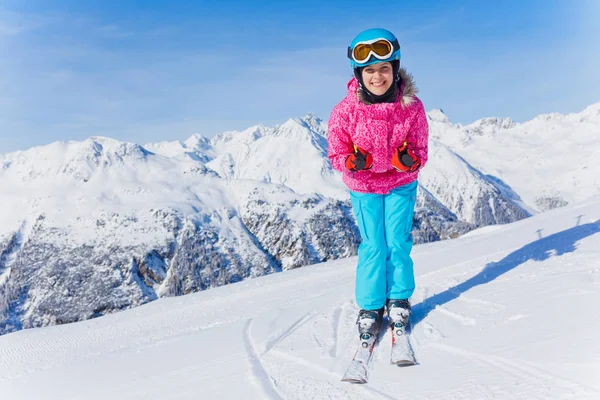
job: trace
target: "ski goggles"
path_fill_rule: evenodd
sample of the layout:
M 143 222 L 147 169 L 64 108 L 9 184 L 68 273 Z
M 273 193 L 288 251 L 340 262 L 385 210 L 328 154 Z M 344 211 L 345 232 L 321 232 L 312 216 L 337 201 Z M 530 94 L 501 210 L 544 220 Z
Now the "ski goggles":
M 401 48 L 397 39 L 392 42 L 383 38 L 357 43 L 354 48 L 348 47 L 348 57 L 357 63 L 360 64 L 367 62 L 370 58 L 372 56 L 380 60 L 385 60 L 392 56 L 394 52 Z

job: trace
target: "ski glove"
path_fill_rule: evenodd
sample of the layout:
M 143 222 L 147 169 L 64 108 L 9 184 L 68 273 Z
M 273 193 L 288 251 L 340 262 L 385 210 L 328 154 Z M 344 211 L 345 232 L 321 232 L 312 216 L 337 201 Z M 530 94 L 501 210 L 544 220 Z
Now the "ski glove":
M 355 145 L 354 144 L 355 153 L 351 155 L 346 159 L 345 166 L 350 170 L 355 172 L 357 171 L 371 169 L 373 162 L 373 158 L 371 154 L 366 151 Z
M 418 170 L 421 165 L 421 161 L 408 146 L 406 141 L 403 145 L 397 148 L 396 149 L 392 158 L 392 165 L 397 171 L 402 172 L 414 172 Z

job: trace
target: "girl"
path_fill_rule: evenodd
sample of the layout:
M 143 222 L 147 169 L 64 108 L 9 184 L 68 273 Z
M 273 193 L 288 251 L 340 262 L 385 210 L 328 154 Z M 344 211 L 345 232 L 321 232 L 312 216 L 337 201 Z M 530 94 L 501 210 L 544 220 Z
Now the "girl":
M 397 39 L 390 31 L 383 29 L 370 29 L 357 34 L 348 49 L 348 56 L 355 75 L 348 84 L 348 94 L 333 110 L 328 123 L 328 155 L 333 167 L 343 173 L 343 180 L 350 190 L 351 201 L 362 239 L 358 252 L 358 264 L 356 274 L 356 301 L 360 308 L 357 324 L 361 340 L 366 340 L 378 334 L 386 305 L 390 325 L 404 330 L 410 318 L 410 298 L 415 288 L 413 264 L 410 254 L 412 247 L 411 229 L 416 196 L 418 172 L 427 163 L 428 143 L 428 124 L 423 105 L 416 96 L 417 90 L 410 75 L 400 67 L 400 47 Z

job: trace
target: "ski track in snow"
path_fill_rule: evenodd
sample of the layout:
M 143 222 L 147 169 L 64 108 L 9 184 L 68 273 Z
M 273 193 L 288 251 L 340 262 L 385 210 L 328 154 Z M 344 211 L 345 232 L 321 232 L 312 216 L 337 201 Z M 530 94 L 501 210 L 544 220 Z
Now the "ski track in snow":
M 428 339 L 431 340 L 440 340 L 444 338 L 444 337 L 440 331 L 432 324 L 426 321 L 425 321 L 423 325 L 424 336 Z
M 252 372 L 255 380 L 265 396 L 270 399 L 283 399 L 277 390 L 276 385 L 272 378 L 265 369 L 258 353 L 253 343 L 251 336 L 251 330 L 253 319 L 249 319 L 246 324 L 244 330 L 244 341 L 246 349 L 248 353 L 248 359 L 252 367 Z
M 461 294 L 456 300 L 462 301 L 476 305 L 484 307 L 488 311 L 492 313 L 496 313 L 506 308 L 505 306 L 494 302 L 473 297 L 463 294 Z
M 342 308 L 338 307 L 333 311 L 331 322 L 333 340 L 333 344 L 331 347 L 329 352 L 330 356 L 335 358 L 337 355 L 337 351 L 339 339 L 339 325 L 341 320 Z
M 340 381 L 341 376 L 339 372 L 334 372 L 318 364 L 310 362 L 303 358 L 294 356 L 292 354 L 278 350 L 272 350 L 270 355 L 278 359 L 287 361 L 303 367 L 307 370 L 318 373 L 322 377 L 328 377 L 332 382 L 336 382 L 339 389 L 346 393 L 341 397 L 312 397 L 315 398 L 349 398 L 364 399 L 365 395 L 374 396 L 371 398 L 378 399 L 384 398 L 387 399 L 396 399 L 372 385 L 360 385 L 344 383 Z M 290 398 L 294 398 L 303 399 L 302 392 L 298 390 L 289 393 Z M 293 380 L 288 378 L 288 381 Z
M 447 352 L 475 361 L 486 364 L 504 373 L 514 376 L 526 388 L 519 390 L 519 398 L 526 399 L 538 399 L 542 400 L 553 398 L 558 395 L 578 398 L 577 396 L 594 394 L 600 396 L 600 391 L 595 390 L 574 381 L 565 379 L 534 366 L 524 361 L 516 360 L 511 360 L 504 357 L 490 354 L 484 354 L 465 350 L 440 343 L 431 343 L 430 347 Z M 544 393 L 539 393 L 540 389 Z
M 477 321 L 473 318 L 457 313 L 453 312 L 449 310 L 445 307 L 440 305 L 436 305 L 434 310 L 440 312 L 445 315 L 458 321 L 462 324 L 466 326 L 475 326 Z
M 316 312 L 310 311 L 296 321 L 288 328 L 284 332 L 277 336 L 269 340 L 266 344 L 264 352 L 261 354 L 266 354 L 275 346 L 282 341 L 300 327 L 316 316 Z

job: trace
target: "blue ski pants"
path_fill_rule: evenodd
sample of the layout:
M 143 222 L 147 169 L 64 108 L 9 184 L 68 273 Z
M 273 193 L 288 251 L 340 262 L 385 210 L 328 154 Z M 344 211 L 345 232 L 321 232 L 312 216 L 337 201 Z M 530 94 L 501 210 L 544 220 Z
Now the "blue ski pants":
M 358 250 L 358 264 L 356 272 L 356 302 L 362 309 L 371 310 L 379 309 L 385 305 L 387 299 L 407 299 L 413 294 L 415 287 L 413 264 L 410 254 L 413 244 L 411 232 L 417 189 L 417 181 L 396 188 L 386 195 L 350 192 L 353 209 L 359 228 L 362 240 Z

